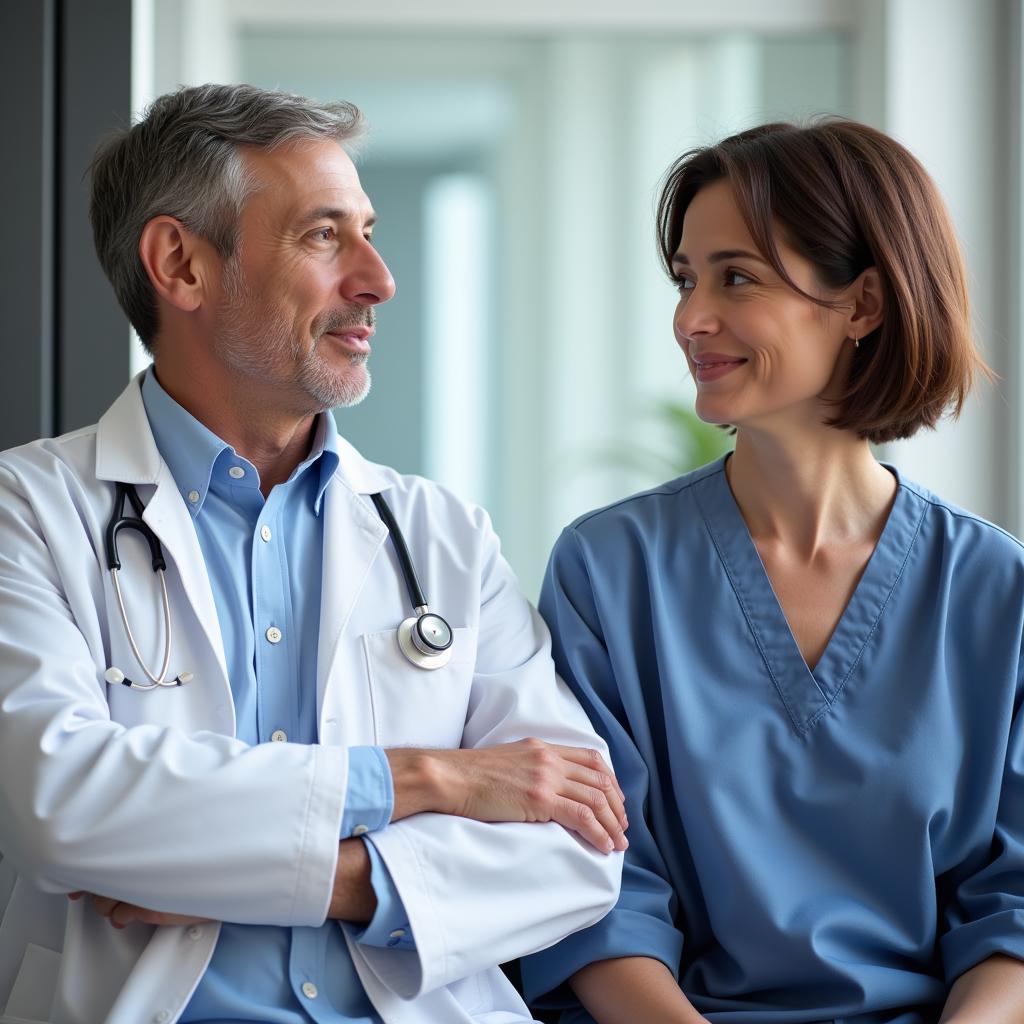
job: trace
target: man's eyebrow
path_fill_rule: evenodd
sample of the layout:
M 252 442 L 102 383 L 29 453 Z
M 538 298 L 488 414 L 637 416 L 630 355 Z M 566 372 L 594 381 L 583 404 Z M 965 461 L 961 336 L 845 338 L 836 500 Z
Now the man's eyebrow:
M 715 263 L 740 258 L 752 259 L 763 264 L 769 265 L 767 260 L 759 254 L 750 251 L 739 249 L 722 250 L 711 253 L 708 258 L 708 262 Z M 675 253 L 672 257 L 671 261 L 673 265 L 690 265 L 690 259 L 683 253 Z
M 354 210 L 337 207 L 323 206 L 310 210 L 299 216 L 297 223 L 301 226 L 319 221 L 326 220 L 344 221 L 353 219 L 356 214 Z M 363 227 L 372 227 L 377 221 L 377 214 L 371 211 L 363 223 Z

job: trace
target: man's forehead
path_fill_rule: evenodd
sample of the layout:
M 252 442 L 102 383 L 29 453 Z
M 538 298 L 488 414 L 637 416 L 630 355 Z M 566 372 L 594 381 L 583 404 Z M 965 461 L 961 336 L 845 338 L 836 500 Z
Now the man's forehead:
M 362 188 L 353 162 L 340 145 L 332 140 L 316 140 L 289 144 L 270 151 L 244 148 L 242 154 L 248 169 L 256 178 L 256 186 L 250 201 L 279 217 L 289 219 L 310 216 L 315 212 L 334 210 L 341 215 L 367 218 L 372 215 L 372 207 Z

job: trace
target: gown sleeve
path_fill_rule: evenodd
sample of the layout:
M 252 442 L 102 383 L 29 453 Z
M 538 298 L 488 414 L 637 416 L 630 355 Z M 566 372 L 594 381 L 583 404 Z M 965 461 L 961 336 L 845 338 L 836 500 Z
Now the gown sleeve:
M 945 908 L 946 930 L 940 944 L 946 979 L 950 984 L 967 970 L 993 955 L 1001 953 L 1024 961 L 1024 678 L 1018 669 L 1016 698 L 990 848 L 979 855 L 958 884 Z
M 668 879 L 668 871 L 649 827 L 649 771 L 633 739 L 602 628 L 598 606 L 577 534 L 572 527 L 563 532 L 552 553 L 538 606 L 552 633 L 552 649 L 557 671 L 578 698 L 598 733 L 607 741 L 614 771 L 626 798 L 628 850 L 625 855 L 621 893 L 617 904 L 601 921 L 522 961 L 524 990 L 528 999 L 540 1006 L 559 1007 L 579 1006 L 565 980 L 590 962 L 628 956 L 644 956 L 660 960 L 677 976 L 684 938 L 676 923 L 677 898 Z

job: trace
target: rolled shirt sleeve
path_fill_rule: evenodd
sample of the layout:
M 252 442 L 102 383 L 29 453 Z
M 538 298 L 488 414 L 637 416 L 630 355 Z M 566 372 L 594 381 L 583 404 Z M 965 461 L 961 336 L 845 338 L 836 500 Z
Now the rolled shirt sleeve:
M 1001 784 L 993 787 L 998 796 L 995 827 L 990 849 L 981 851 L 969 866 L 973 869 L 958 885 L 944 912 L 948 929 L 940 943 L 946 978 L 950 983 L 970 968 L 992 955 L 1004 954 L 1024 961 L 1024 708 L 1024 688 L 1019 681 L 1016 706 Z
M 406 910 L 389 871 L 371 839 L 367 836 L 365 844 L 371 863 L 371 884 L 377 899 L 377 908 L 372 919 L 366 928 L 353 936 L 362 944 L 384 948 L 410 950 L 415 949 L 415 942 Z
M 565 981 L 580 968 L 594 961 L 627 956 L 645 956 L 660 960 L 677 976 L 684 937 L 675 924 L 677 897 L 668 879 L 668 871 L 647 822 L 651 799 L 649 771 L 631 733 L 601 629 L 582 554 L 573 530 L 564 532 L 553 553 L 544 582 L 539 607 L 552 632 L 552 650 L 557 669 L 586 711 L 598 732 L 608 743 L 611 761 L 626 798 L 629 846 L 625 856 L 620 898 L 611 912 L 596 924 L 570 936 L 546 950 L 523 959 L 523 982 L 527 998 L 541 1007 L 568 1007 L 577 1003 Z
M 394 804 L 393 781 L 389 763 L 383 748 L 376 746 L 356 746 L 349 749 L 349 770 L 346 797 L 340 828 L 340 838 L 355 837 L 381 829 L 390 822 Z

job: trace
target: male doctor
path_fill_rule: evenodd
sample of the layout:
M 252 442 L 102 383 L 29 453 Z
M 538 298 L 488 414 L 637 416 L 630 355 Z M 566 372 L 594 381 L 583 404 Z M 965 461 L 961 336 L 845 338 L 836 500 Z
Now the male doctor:
M 373 212 L 344 146 L 360 128 L 356 109 L 243 86 L 204 86 L 163 96 L 139 123 L 105 144 L 93 164 L 91 214 L 99 259 L 155 364 L 130 384 L 96 426 L 0 454 L 0 911 L 0 1019 L 64 1024 L 206 1022 L 516 1022 L 530 1015 L 495 964 L 545 946 L 599 919 L 615 902 L 626 824 L 620 794 L 583 714 L 553 672 L 545 629 L 518 589 L 486 516 L 432 483 L 369 463 L 337 435 L 331 409 L 365 396 L 375 306 L 393 295 L 394 281 L 371 243 Z M 431 604 L 451 625 L 452 648 L 441 657 L 397 641 L 397 625 L 415 614 L 394 535 L 370 497 L 385 497 Z M 164 574 L 137 523 L 116 532 L 118 572 L 108 570 L 108 523 L 138 513 L 162 547 Z M 445 647 L 444 626 L 434 621 L 426 639 Z

